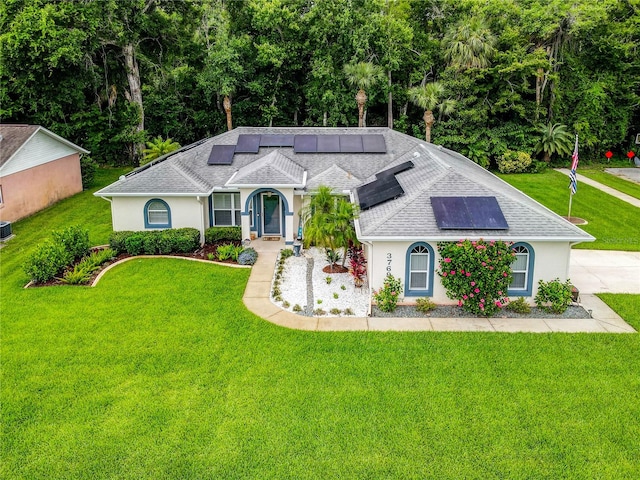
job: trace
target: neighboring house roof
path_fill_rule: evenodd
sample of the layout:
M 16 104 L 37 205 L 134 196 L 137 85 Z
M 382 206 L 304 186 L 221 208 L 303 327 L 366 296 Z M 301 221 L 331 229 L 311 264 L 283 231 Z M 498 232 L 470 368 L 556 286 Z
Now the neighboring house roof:
M 150 167 L 142 167 L 96 193 L 97 196 L 176 195 L 208 195 L 215 191 L 233 190 L 243 186 L 288 186 L 309 191 L 326 184 L 339 193 L 349 190 L 356 203 L 360 203 L 357 187 L 376 180 L 378 174 L 408 162 L 414 165 L 409 169 L 398 168 L 395 176 L 404 194 L 360 212 L 356 225 L 358 236 L 363 240 L 389 240 L 412 239 L 447 240 L 472 237 L 497 238 L 508 240 L 557 240 L 577 242 L 594 240 L 591 236 L 473 162 L 457 153 L 386 128 L 287 128 L 241 127 L 189 146 L 168 155 Z M 261 147 L 257 153 L 236 153 L 230 165 L 207 165 L 212 145 L 236 145 L 239 134 L 280 135 L 383 135 L 386 153 L 298 153 L 291 147 Z M 508 224 L 508 230 L 443 230 L 439 228 L 431 206 L 431 197 L 488 196 L 496 198 Z
M 61 137 L 41 126 L 37 125 L 0 124 L 0 174 L 6 175 L 51 161 L 73 153 L 81 153 L 88 154 L 88 151 Z

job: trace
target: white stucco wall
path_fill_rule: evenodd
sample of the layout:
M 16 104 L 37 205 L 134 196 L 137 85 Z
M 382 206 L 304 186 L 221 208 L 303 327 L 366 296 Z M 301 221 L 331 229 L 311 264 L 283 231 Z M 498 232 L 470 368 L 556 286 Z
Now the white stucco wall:
M 130 230 L 134 231 L 145 230 L 145 215 L 144 208 L 146 203 L 153 198 L 159 198 L 168 204 L 171 212 L 171 224 L 172 228 L 192 227 L 198 229 L 201 233 L 201 242 L 204 238 L 204 231 L 208 224 L 208 210 L 206 197 L 201 197 L 199 202 L 196 197 L 113 197 L 111 201 L 113 231 Z
M 384 279 L 388 273 L 402 280 L 405 291 L 406 259 L 407 249 L 415 242 L 375 242 L 370 250 L 368 257 L 369 281 L 373 290 L 382 287 Z M 569 242 L 527 242 L 533 249 L 535 256 L 535 260 L 533 272 L 533 289 L 531 297 L 524 297 L 532 303 L 537 291 L 537 284 L 540 279 L 548 281 L 558 278 L 562 281 L 566 280 L 569 271 L 570 247 Z M 440 304 L 451 304 L 456 303 L 446 297 L 446 291 L 439 281 L 439 276 L 434 271 L 433 282 L 433 301 Z M 435 256 L 433 267 L 437 271 L 441 257 L 438 255 L 436 242 L 424 242 L 429 244 L 433 249 Z M 415 303 L 416 297 L 403 297 L 403 303 Z

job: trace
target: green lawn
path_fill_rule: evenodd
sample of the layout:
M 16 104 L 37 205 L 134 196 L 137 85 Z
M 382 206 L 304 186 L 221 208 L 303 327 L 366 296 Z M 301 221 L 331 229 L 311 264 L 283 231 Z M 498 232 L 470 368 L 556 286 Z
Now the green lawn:
M 104 243 L 110 222 L 107 202 L 80 194 L 73 200 L 16 225 L 19 235 L 0 251 L 1 278 L 1 399 L 0 478 L 67 478 L 292 478 L 408 478 L 512 478 L 640 478 L 640 379 L 640 336 L 607 334 L 547 334 L 355 332 L 345 333 L 300 332 L 277 327 L 249 313 L 240 302 L 249 271 L 174 259 L 136 259 L 114 268 L 95 288 L 67 286 L 24 290 L 25 276 L 18 268 L 34 238 L 63 222 L 90 222 L 93 242 Z M 636 327 L 640 328 L 640 295 L 602 295 Z
M 586 169 L 581 169 L 578 173 L 601 183 L 640 200 L 640 185 L 620 177 L 605 172 L 600 170 Z
M 583 183 L 579 183 L 577 193 L 573 198 L 571 215 L 583 218 L 590 223 L 581 227 L 596 238 L 595 242 L 577 244 L 576 248 L 611 250 L 640 251 L 640 210 L 636 207 Z M 539 174 L 521 174 L 499 175 L 500 177 L 558 214 L 566 216 L 568 212 L 569 194 L 568 184 L 569 180 L 567 176 L 552 170 Z

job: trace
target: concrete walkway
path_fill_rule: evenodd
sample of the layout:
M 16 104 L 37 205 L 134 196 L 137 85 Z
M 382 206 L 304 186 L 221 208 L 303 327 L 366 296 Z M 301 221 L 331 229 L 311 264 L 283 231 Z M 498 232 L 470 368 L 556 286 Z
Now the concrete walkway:
M 259 253 L 258 260 L 252 269 L 243 300 L 249 310 L 268 321 L 281 326 L 294 329 L 320 331 L 480 331 L 507 332 L 534 332 L 538 333 L 567 332 L 634 333 L 634 329 L 625 322 L 601 300 L 590 292 L 588 285 L 597 284 L 590 276 L 595 275 L 602 281 L 606 281 L 609 277 L 585 267 L 584 271 L 576 272 L 577 280 L 571 279 L 581 291 L 581 304 L 587 311 L 592 310 L 592 319 L 549 319 L 531 318 L 527 319 L 489 318 L 395 318 L 331 317 L 309 317 L 295 314 L 284 310 L 272 303 L 270 297 L 271 284 L 279 250 L 285 247 L 284 242 L 276 242 L 256 240 L 251 244 Z M 637 265 L 640 269 L 640 254 Z
M 578 173 L 577 178 L 578 183 L 583 183 L 594 187 L 598 189 L 630 204 L 636 207 L 640 208 L 640 199 L 638 199 L 607 186 L 601 183 L 588 178 Z M 569 169 L 562 168 L 555 170 L 568 176 L 569 176 L 570 172 Z

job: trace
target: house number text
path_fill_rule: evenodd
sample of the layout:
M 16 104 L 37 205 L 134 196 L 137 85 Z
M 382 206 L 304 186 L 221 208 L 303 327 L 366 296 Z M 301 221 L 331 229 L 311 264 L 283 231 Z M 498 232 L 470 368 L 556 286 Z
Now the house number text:
M 392 255 L 391 253 L 387 253 L 386 256 L 386 260 L 387 264 L 386 269 L 387 273 L 391 273 L 392 269 Z

